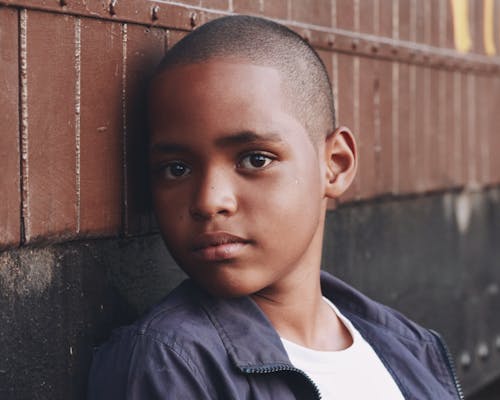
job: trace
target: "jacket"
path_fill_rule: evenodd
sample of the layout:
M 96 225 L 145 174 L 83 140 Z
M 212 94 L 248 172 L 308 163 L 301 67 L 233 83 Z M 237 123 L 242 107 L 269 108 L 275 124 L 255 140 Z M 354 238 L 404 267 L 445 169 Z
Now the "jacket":
M 319 393 L 315 385 L 303 372 L 292 365 L 278 335 L 264 314 L 250 298 L 220 299 L 208 295 L 190 280 L 186 280 L 143 318 L 132 325 L 115 331 L 110 340 L 95 352 L 89 380 L 88 400 L 111 399 L 143 400 L 164 399 L 280 399 L 319 399 Z M 405 399 L 418 400 L 436 399 L 447 400 L 463 398 L 448 351 L 437 334 L 421 327 L 395 311 L 372 300 L 333 276 L 322 272 L 321 280 L 323 295 L 332 301 L 372 346 L 398 385 Z

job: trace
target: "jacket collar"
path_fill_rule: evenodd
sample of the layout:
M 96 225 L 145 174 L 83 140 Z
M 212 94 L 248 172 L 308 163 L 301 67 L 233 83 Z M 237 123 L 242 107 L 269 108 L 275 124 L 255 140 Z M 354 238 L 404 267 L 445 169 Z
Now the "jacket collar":
M 292 365 L 276 331 L 271 324 L 269 320 L 252 299 L 248 296 L 231 299 L 219 299 L 209 295 L 197 288 L 196 292 L 200 297 L 199 302 L 218 332 L 230 358 L 237 367 L 241 369 L 253 367 L 260 367 L 282 365 Z M 321 271 L 321 284 L 323 295 L 335 304 L 343 314 L 345 314 L 362 333 L 366 333 L 364 327 L 359 325 L 358 321 L 366 321 L 371 325 L 377 325 L 390 332 L 407 340 L 414 341 L 422 340 L 428 333 L 410 321 L 403 323 L 397 315 L 387 312 L 386 308 L 375 302 L 345 283 L 326 272 Z
M 278 334 L 271 324 L 269 320 L 253 300 L 249 296 L 231 299 L 218 299 L 203 293 L 200 304 L 204 309 L 216 329 L 231 360 L 240 369 L 274 367 L 281 365 L 292 366 Z

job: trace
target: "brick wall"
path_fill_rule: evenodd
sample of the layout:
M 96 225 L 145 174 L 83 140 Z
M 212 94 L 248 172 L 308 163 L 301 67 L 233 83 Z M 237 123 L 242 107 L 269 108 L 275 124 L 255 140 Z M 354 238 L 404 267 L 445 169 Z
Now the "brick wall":
M 429 326 L 438 326 L 448 337 L 469 393 L 499 377 L 500 348 L 484 359 L 475 349 L 500 341 L 500 327 L 487 311 L 500 305 L 495 289 L 500 282 L 496 241 L 499 233 L 500 135 L 500 56 L 500 1 L 371 0 L 114 0 L 0 0 L 0 251 L 0 364 L 0 397 L 10 399 L 82 399 L 92 347 L 107 336 L 111 329 L 136 317 L 183 278 L 157 238 L 146 192 L 144 140 L 145 134 L 143 94 L 148 75 L 166 50 L 187 32 L 211 19 L 232 13 L 249 13 L 271 17 L 295 30 L 316 46 L 332 78 L 339 124 L 350 126 L 358 139 L 360 166 L 354 185 L 330 213 L 324 255 L 327 262 L 335 260 L 335 272 L 377 298 L 400 309 Z M 441 314 L 430 313 L 439 301 Z M 459 329 L 466 322 L 469 330 Z

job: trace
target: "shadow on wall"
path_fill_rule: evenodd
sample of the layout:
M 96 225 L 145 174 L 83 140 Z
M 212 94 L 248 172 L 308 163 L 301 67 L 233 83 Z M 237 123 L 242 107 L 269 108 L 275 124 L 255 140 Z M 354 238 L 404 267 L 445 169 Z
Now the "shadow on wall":
M 41 248 L 25 248 L 0 254 L 0 346 L 2 353 L 0 360 L 0 398 L 4 400 L 41 399 L 84 399 L 86 394 L 86 384 L 93 346 L 107 339 L 112 329 L 130 322 L 159 300 L 185 277 L 172 260 L 159 237 L 151 236 L 126 240 L 105 240 L 69 243 Z

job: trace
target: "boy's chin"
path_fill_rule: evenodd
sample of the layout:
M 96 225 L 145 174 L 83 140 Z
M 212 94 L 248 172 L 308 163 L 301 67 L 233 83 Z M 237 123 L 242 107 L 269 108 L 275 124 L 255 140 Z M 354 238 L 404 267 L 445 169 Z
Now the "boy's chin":
M 210 280 L 203 280 L 193 276 L 191 276 L 194 282 L 205 291 L 214 297 L 227 299 L 241 297 L 250 295 L 262 289 L 257 283 L 252 284 L 249 282 L 244 282 L 240 280 L 225 280 L 221 279 L 217 280 L 212 279 Z

